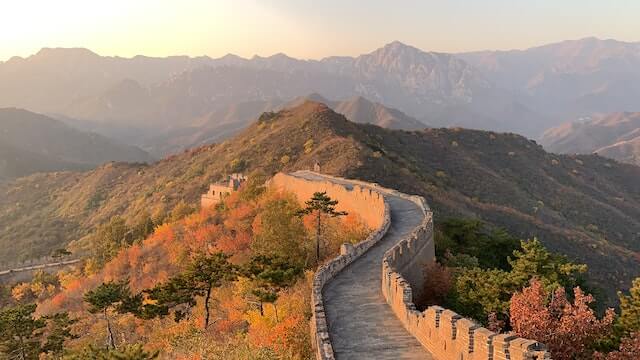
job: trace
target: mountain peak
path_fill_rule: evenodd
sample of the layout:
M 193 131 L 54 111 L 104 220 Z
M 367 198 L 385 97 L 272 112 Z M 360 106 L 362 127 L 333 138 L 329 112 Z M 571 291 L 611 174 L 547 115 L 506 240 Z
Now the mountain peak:
M 408 52 L 413 53 L 423 53 L 425 52 L 415 47 L 401 42 L 397 40 L 387 44 L 375 51 L 376 52 L 380 52 L 396 54 Z
M 65 56 L 63 57 L 71 56 L 75 58 L 83 57 L 92 58 L 96 58 L 100 56 L 89 49 L 83 48 L 63 48 L 59 47 L 55 48 L 50 48 L 46 47 L 37 52 L 33 57 L 43 58 L 47 58 L 58 57 Z

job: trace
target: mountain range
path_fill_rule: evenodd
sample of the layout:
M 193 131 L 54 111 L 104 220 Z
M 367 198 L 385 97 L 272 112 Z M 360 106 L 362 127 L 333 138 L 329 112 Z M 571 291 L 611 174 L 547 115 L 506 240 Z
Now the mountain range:
M 578 121 L 569 122 L 546 131 L 541 139 L 542 144 L 551 151 L 562 153 L 595 153 L 621 161 L 640 165 L 640 113 L 613 113 L 583 118 Z
M 84 130 L 90 130 L 142 147 L 159 155 L 193 145 L 187 135 L 184 143 L 167 146 L 163 143 L 170 134 L 192 133 L 193 127 L 205 121 L 225 123 L 217 136 L 203 136 L 212 139 L 224 138 L 247 122 L 245 115 L 235 124 L 227 113 L 256 114 L 263 110 L 276 109 L 302 95 L 316 93 L 325 98 L 340 101 L 360 97 L 398 111 L 431 126 L 453 126 L 514 132 L 537 139 L 545 130 L 569 120 L 598 113 L 639 111 L 640 85 L 640 44 L 587 38 L 520 50 L 449 54 L 425 51 L 397 42 L 390 43 L 370 53 L 355 57 L 337 56 L 316 60 L 299 60 L 280 54 L 246 59 L 233 55 L 215 59 L 207 57 L 129 58 L 103 57 L 84 49 L 45 49 L 27 58 L 14 58 L 0 64 L 0 106 L 18 107 L 52 115 Z
M 589 265 L 591 277 L 613 300 L 616 289 L 626 287 L 640 270 L 640 196 L 640 167 L 623 164 L 595 155 L 558 155 L 547 153 L 540 145 L 519 135 L 456 128 L 448 129 L 396 130 L 351 122 L 325 105 L 310 101 L 302 101 L 296 106 L 264 114 L 234 137 L 219 144 L 204 146 L 171 156 L 152 164 L 108 163 L 90 171 L 37 174 L 0 185 L 0 257 L 0 261 L 43 255 L 74 240 L 71 249 L 80 247 L 92 229 L 118 214 L 132 223 L 142 214 L 165 215 L 182 201 L 195 206 L 208 185 L 231 172 L 240 171 L 251 177 L 311 168 L 317 160 L 325 173 L 374 182 L 406 192 L 425 196 L 434 211 L 436 223 L 448 217 L 474 217 L 505 228 L 524 239 L 536 236 L 549 248 Z
M 88 169 L 109 161 L 150 162 L 154 160 L 151 156 L 142 150 L 133 146 L 120 144 L 97 134 L 84 132 L 74 129 L 59 121 L 45 116 L 18 109 L 6 108 L 0 110 L 0 180 L 14 178 L 31 174 L 36 172 L 51 171 Z

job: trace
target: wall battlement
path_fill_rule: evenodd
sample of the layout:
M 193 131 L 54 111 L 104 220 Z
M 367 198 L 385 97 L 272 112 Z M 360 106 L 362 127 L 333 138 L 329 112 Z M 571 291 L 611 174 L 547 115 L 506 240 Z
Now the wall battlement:
M 417 310 L 413 300 L 424 283 L 424 264 L 435 261 L 432 213 L 423 197 L 411 196 L 373 184 L 355 180 L 347 180 L 326 175 L 317 176 L 318 180 L 310 180 L 298 176 L 278 173 L 268 185 L 295 193 L 301 202 L 309 198 L 317 191 L 325 191 L 333 198 L 339 201 L 340 210 L 358 213 L 374 231 L 367 239 L 351 247 L 343 247 L 340 255 L 318 268 L 315 274 L 312 287 L 312 317 L 310 326 L 317 359 L 322 360 L 335 359 L 330 337 L 322 294 L 323 287 L 344 268 L 362 255 L 385 236 L 391 224 L 390 208 L 384 195 L 397 196 L 413 202 L 421 208 L 425 216 L 422 222 L 411 234 L 388 250 L 385 254 L 381 265 L 382 277 L 382 294 L 406 329 L 438 360 L 549 360 L 550 356 L 542 344 L 508 334 L 497 334 L 451 311 L 438 306 L 432 306 L 422 312 Z M 313 177 L 314 173 L 305 172 Z
M 396 192 L 395 196 L 400 196 L 412 201 L 424 210 L 425 217 L 422 223 L 407 237 L 386 252 L 382 264 L 382 293 L 396 315 L 411 334 L 438 359 L 473 360 L 548 360 L 551 356 L 540 343 L 508 334 L 497 334 L 451 311 L 438 306 L 431 306 L 420 313 L 413 302 L 415 289 L 419 290 L 424 282 L 423 266 L 418 266 L 417 262 L 426 255 L 430 257 L 430 262 L 435 260 L 434 252 L 426 253 L 424 248 L 433 249 L 433 215 L 423 197 L 405 195 Z

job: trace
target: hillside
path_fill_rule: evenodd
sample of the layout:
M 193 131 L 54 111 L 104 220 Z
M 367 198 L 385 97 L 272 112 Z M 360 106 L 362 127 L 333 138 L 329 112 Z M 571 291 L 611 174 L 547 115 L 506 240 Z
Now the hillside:
M 277 99 L 266 101 L 259 100 L 237 103 L 223 107 L 205 115 L 196 118 L 190 122 L 171 126 L 160 135 L 146 139 L 143 144 L 149 151 L 155 154 L 171 154 L 189 148 L 220 142 L 232 137 L 257 119 L 263 112 L 280 110 L 298 106 L 309 100 L 325 104 L 335 111 L 345 116 L 348 120 L 358 123 L 368 123 L 387 128 L 411 130 L 426 128 L 425 124 L 396 109 L 387 107 L 381 104 L 370 101 L 360 96 L 347 99 L 333 101 L 325 98 L 318 94 L 312 94 L 308 96 L 299 97 L 287 102 Z
M 616 163 L 595 155 L 571 156 L 549 154 L 534 142 L 517 135 L 458 129 L 428 129 L 420 131 L 387 130 L 376 126 L 351 123 L 322 104 L 306 102 L 299 106 L 276 113 L 267 113 L 232 140 L 182 153 L 150 165 L 109 164 L 87 173 L 62 173 L 30 176 L 1 187 L 0 224 L 1 259 L 39 255 L 68 241 L 81 238 L 94 226 L 117 214 L 131 220 L 144 211 L 151 214 L 168 211 L 181 200 L 194 205 L 209 183 L 233 171 L 272 173 L 312 167 L 315 159 L 322 163 L 322 172 L 372 181 L 407 192 L 425 195 L 435 211 L 436 222 L 453 215 L 473 216 L 504 227 L 524 238 L 537 236 L 550 248 L 591 266 L 591 277 L 611 295 L 614 289 L 627 287 L 632 277 L 638 276 L 640 219 L 640 168 Z M 18 238 L 24 246 L 6 247 Z
M 595 153 L 621 161 L 639 165 L 640 161 L 640 113 L 612 113 L 614 114 L 598 115 L 577 121 L 566 123 L 546 131 L 541 139 L 541 143 L 550 151 L 562 153 Z
M 87 169 L 111 160 L 135 162 L 148 162 L 153 160 L 147 153 L 133 146 L 124 146 L 100 135 L 78 131 L 58 121 L 45 116 L 18 109 L 0 109 L 0 178 L 12 178 L 26 175 L 42 171 L 81 169 Z

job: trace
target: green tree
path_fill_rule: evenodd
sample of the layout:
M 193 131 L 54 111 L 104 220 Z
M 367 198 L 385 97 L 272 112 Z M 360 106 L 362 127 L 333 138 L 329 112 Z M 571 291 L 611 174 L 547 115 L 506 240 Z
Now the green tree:
M 166 282 L 144 292 L 154 302 L 144 305 L 139 316 L 143 318 L 163 317 L 169 313 L 169 309 L 184 305 L 190 308 L 196 305 L 196 297 L 203 297 L 203 303 L 205 312 L 204 329 L 209 326 L 210 316 L 210 301 L 213 289 L 222 286 L 224 282 L 234 280 L 237 276 L 237 267 L 228 261 L 229 256 L 220 252 L 210 255 L 202 253 L 196 255 L 187 267 L 185 271 L 171 278 Z M 185 315 L 180 309 L 174 312 L 176 321 L 180 321 Z
M 435 240 L 436 254 L 439 258 L 443 258 L 449 253 L 455 256 L 462 254 L 476 258 L 480 267 L 485 268 L 496 268 L 504 270 L 509 270 L 510 266 L 507 260 L 512 253 L 520 248 L 520 241 L 516 238 L 512 236 L 503 229 L 491 227 L 479 220 L 475 219 L 466 219 L 452 218 L 444 221 L 438 224 L 435 235 Z
M 614 332 L 612 342 L 612 346 L 617 347 L 620 343 L 620 339 L 624 337 L 630 337 L 632 333 L 640 333 L 640 278 L 637 278 L 632 282 L 632 286 L 629 290 L 629 294 L 627 295 L 622 292 L 617 293 L 620 300 L 620 315 L 617 319 L 614 328 Z
M 246 201 L 251 201 L 256 199 L 260 197 L 266 190 L 265 182 L 269 179 L 265 174 L 255 171 L 249 175 L 245 183 L 241 185 L 239 195 L 241 200 Z
M 464 315 L 475 319 L 482 322 L 492 313 L 501 320 L 505 318 L 509 308 L 509 302 L 514 291 L 518 290 L 513 285 L 508 272 L 497 269 L 491 269 L 471 268 L 469 269 L 463 269 L 456 274 L 454 282 L 452 298 L 448 304 L 456 311 Z
M 287 257 L 291 262 L 303 263 L 307 257 L 307 250 L 305 242 L 306 232 L 302 220 L 296 216 L 300 209 L 297 202 L 293 196 L 269 198 L 261 207 L 260 211 L 257 215 L 254 224 L 254 238 L 251 244 L 252 252 L 258 255 L 275 256 Z
M 72 333 L 71 326 L 77 322 L 77 319 L 71 319 L 68 314 L 68 313 L 64 312 L 44 317 L 47 321 L 47 326 L 46 331 L 47 335 L 46 340 L 42 348 L 42 352 L 53 355 L 54 358 L 61 358 L 62 354 L 63 354 L 65 341 L 78 338 L 78 336 Z
M 152 234 L 157 224 L 155 224 L 153 219 L 148 212 L 144 211 L 138 216 L 130 232 L 132 232 L 134 241 L 139 242 L 145 239 Z
M 577 286 L 580 280 L 580 276 L 587 271 L 587 266 L 583 264 L 575 264 L 568 261 L 566 257 L 558 254 L 551 253 L 543 246 L 541 242 L 534 238 L 533 240 L 521 242 L 522 250 L 515 250 L 513 253 L 514 258 L 509 260 L 512 269 L 510 276 L 517 290 L 527 286 L 532 278 L 538 278 L 548 291 L 552 291 L 559 287 L 571 289 Z
M 337 200 L 333 200 L 324 192 L 315 192 L 312 198 L 305 202 L 306 207 L 298 212 L 300 216 L 311 214 L 316 215 L 316 263 L 318 263 L 320 259 L 320 248 L 321 228 L 322 226 L 321 221 L 322 213 L 331 217 L 345 216 L 348 212 L 340 211 L 336 211 Z
M 173 209 L 171 212 L 170 217 L 170 221 L 173 222 L 180 220 L 191 214 L 195 212 L 195 209 L 185 202 L 184 201 L 180 201 Z
M 116 348 L 109 314 L 112 310 L 118 313 L 137 312 L 138 305 L 141 301 L 141 296 L 132 296 L 131 292 L 128 285 L 128 280 L 124 280 L 119 282 L 111 282 L 103 283 L 96 288 L 85 293 L 84 297 L 84 301 L 90 305 L 89 312 L 94 313 L 102 313 L 107 323 L 107 348 Z
M 8 359 L 18 359 L 22 360 L 33 359 L 37 359 L 41 349 L 41 340 L 43 336 L 43 329 L 46 325 L 45 319 L 34 319 L 33 314 L 36 308 L 36 304 L 28 304 L 7 308 L 0 311 L 0 353 L 4 354 Z
M 263 303 L 271 303 L 274 308 L 276 317 L 276 321 L 278 321 L 278 315 L 276 303 L 279 295 L 279 291 L 286 287 L 291 286 L 302 272 L 302 267 L 292 263 L 281 257 L 255 256 L 250 261 L 243 270 L 243 274 L 253 282 L 254 286 L 252 293 L 258 300 L 261 315 L 264 315 L 263 308 Z
M 496 269 L 483 269 L 479 267 L 467 268 L 458 268 L 455 272 L 455 279 L 449 302 L 451 307 L 460 314 L 474 318 L 479 321 L 485 321 L 490 314 L 495 313 L 499 320 L 508 322 L 508 312 L 510 300 L 513 294 L 527 286 L 533 278 L 538 279 L 548 291 L 552 291 L 559 287 L 571 290 L 579 284 L 579 275 L 586 271 L 586 266 L 571 263 L 565 257 L 549 252 L 536 238 L 532 241 L 521 241 L 521 250 L 513 251 L 513 259 L 508 259 L 512 271 Z
M 93 256 L 97 264 L 101 267 L 118 254 L 119 250 L 127 246 L 131 245 L 134 240 L 132 234 L 126 224 L 124 219 L 118 216 L 114 216 L 108 223 L 99 226 L 98 228 L 91 238 L 91 243 L 93 251 Z

